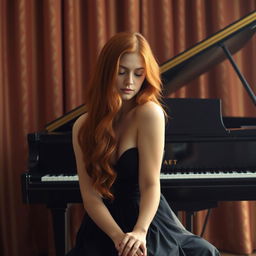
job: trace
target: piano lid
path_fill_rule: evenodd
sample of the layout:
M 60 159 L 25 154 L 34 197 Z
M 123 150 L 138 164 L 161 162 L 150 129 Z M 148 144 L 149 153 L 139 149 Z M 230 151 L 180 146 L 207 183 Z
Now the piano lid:
M 224 43 L 231 53 L 234 53 L 241 49 L 248 40 L 254 35 L 256 28 L 256 11 L 255 11 L 233 23 L 190 48 L 167 61 L 160 66 L 160 71 L 162 76 L 164 88 L 164 95 L 168 95 L 176 91 L 190 81 L 200 75 L 209 70 L 215 65 L 221 62 L 227 58 L 221 46 Z M 46 129 L 48 132 L 69 130 L 71 122 L 85 112 L 85 106 L 82 105 L 46 125 Z
M 215 65 L 227 59 L 227 57 L 221 46 L 223 44 L 227 47 L 232 54 L 241 49 L 250 38 L 254 35 L 256 28 L 256 10 L 248 15 L 233 23 L 216 33 L 185 51 L 170 59 L 161 66 L 161 71 L 163 79 L 164 89 L 164 95 L 168 95 L 176 91 L 190 81 L 207 71 Z

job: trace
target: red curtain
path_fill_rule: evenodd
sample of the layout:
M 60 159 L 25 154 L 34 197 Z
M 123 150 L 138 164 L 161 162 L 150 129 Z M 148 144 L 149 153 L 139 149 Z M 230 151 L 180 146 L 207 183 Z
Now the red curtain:
M 0 0 L 0 200 L 0 254 L 9 256 L 54 254 L 54 249 L 51 220 L 48 209 L 43 205 L 25 205 L 22 201 L 20 175 L 27 170 L 28 148 L 26 137 L 28 133 L 42 130 L 44 125 L 83 103 L 83 94 L 98 53 L 106 41 L 115 33 L 121 31 L 139 31 L 148 39 L 159 62 L 163 62 L 256 9 L 256 0 L 253 0 L 116 0 Z M 237 253 L 250 253 L 256 247 L 255 232 L 255 202 L 225 202 L 213 211 L 208 224 L 205 237 L 220 249 Z M 169 97 L 222 98 L 223 115 L 256 117 L 255 105 L 254 107 L 229 63 L 224 61 Z M 253 69 L 256 63 L 255 37 L 243 49 L 234 55 L 235 59 L 249 82 L 255 90 L 256 74 Z M 71 219 L 71 245 L 82 215 L 82 208 L 80 204 L 70 211 Z M 202 211 L 195 216 L 195 232 L 199 233 L 206 212 Z

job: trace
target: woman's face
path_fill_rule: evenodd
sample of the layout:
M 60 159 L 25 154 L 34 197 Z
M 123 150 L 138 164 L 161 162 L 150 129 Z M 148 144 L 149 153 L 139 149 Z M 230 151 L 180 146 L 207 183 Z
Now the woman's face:
M 118 93 L 119 93 L 123 101 L 127 101 L 131 99 L 140 91 L 141 87 L 146 75 L 145 65 L 144 61 L 142 57 L 139 53 L 135 52 L 133 53 L 126 53 L 122 56 L 120 60 L 118 73 L 116 81 Z

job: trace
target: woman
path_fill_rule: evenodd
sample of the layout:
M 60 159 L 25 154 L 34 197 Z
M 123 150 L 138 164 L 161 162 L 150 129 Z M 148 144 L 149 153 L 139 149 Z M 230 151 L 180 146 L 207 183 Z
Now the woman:
M 119 33 L 110 39 L 101 51 L 95 70 L 86 93 L 86 104 L 87 112 L 76 121 L 73 128 L 73 146 L 75 154 L 81 194 L 83 199 L 84 206 L 88 214 L 84 219 L 77 236 L 76 245 L 68 255 L 110 256 L 114 255 L 127 256 L 136 256 L 213 255 L 219 255 L 216 248 L 203 239 L 192 234 L 185 229 L 176 217 L 160 192 L 160 171 L 164 147 L 164 138 L 165 116 L 160 103 L 161 84 L 159 68 L 148 44 L 144 37 L 138 33 Z

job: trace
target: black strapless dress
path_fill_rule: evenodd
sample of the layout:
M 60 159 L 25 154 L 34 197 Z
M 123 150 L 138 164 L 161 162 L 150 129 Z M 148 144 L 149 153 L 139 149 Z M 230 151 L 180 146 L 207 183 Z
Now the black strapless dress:
M 147 235 L 147 256 L 208 256 L 219 255 L 218 250 L 211 244 L 202 238 L 191 233 L 185 229 L 169 206 L 163 195 L 161 195 L 159 207 L 153 220 L 150 225 Z M 116 199 L 112 202 L 105 200 L 104 202 L 115 220 L 124 232 L 128 232 L 132 231 L 137 219 L 139 212 L 139 202 L 140 198 L 138 180 L 138 168 L 139 156 L 137 148 L 130 148 L 122 154 L 115 165 L 115 169 L 117 173 L 117 178 L 113 186 L 113 192 Z M 87 214 L 84 218 L 78 233 L 75 247 L 66 256 L 118 256 L 117 252 L 111 239 L 105 233 L 100 230 L 90 217 Z

